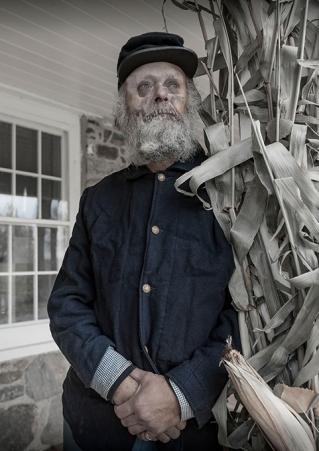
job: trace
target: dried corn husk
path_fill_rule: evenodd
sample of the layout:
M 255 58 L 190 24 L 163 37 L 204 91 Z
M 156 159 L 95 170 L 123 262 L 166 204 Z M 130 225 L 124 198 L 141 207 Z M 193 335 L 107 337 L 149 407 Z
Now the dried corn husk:
M 319 395 L 314 390 L 296 387 L 291 387 L 284 384 L 277 384 L 274 388 L 274 393 L 288 404 L 298 413 L 306 413 L 312 408 L 319 413 L 318 411 L 319 407 Z
M 233 385 L 242 403 L 249 413 L 251 417 L 262 431 L 273 448 L 278 451 L 316 451 L 315 442 L 310 429 L 306 422 L 285 402 L 276 396 L 271 389 L 248 362 L 244 358 L 238 351 L 229 348 L 224 355 L 223 362 L 229 375 Z

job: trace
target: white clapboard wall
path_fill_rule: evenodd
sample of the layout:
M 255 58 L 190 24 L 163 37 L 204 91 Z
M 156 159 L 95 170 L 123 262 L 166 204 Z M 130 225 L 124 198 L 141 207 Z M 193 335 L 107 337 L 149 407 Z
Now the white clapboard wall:
M 109 117 L 112 111 L 116 89 L 116 67 L 117 57 L 120 49 L 130 36 L 149 31 L 162 31 L 164 24 L 161 11 L 162 0 L 0 0 L 0 87 L 26 92 L 58 104 L 66 105 L 80 112 Z M 204 55 L 204 45 L 196 14 L 179 9 L 167 0 L 165 9 L 168 31 L 180 34 L 184 37 L 186 46 L 193 48 L 200 55 Z

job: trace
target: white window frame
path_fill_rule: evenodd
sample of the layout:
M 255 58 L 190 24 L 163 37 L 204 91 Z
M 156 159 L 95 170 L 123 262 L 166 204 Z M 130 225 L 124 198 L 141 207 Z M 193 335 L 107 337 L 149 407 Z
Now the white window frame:
M 69 219 L 72 230 L 78 208 L 78 204 L 81 192 L 81 142 L 80 113 L 46 102 L 37 99 L 26 93 L 13 93 L 0 88 L 0 115 L 5 117 L 9 120 L 22 122 L 37 124 L 41 127 L 55 128 L 64 133 L 66 137 L 65 145 L 67 150 L 67 168 L 68 174 L 62 174 L 62 178 L 66 175 L 68 180 L 72 181 L 72 186 L 69 186 Z M 48 319 L 1 325 L 0 330 L 0 362 L 47 352 L 54 351 L 58 349 L 52 338 L 49 328 L 49 321 Z M 38 223 L 45 224 L 45 220 L 31 220 L 30 223 Z M 28 220 L 18 219 L 15 224 L 28 222 Z

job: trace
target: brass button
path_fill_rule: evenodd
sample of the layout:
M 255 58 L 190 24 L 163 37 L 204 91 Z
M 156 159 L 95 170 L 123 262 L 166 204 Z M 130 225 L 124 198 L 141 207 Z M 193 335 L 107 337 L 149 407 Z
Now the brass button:
M 160 232 L 160 230 L 158 226 L 155 225 L 151 227 L 153 228 L 151 229 L 153 234 L 156 235 L 158 235 Z
M 144 284 L 142 288 L 144 293 L 150 293 L 151 289 L 151 286 L 148 284 Z
M 164 174 L 163 173 L 159 173 L 158 176 L 158 180 L 162 182 L 163 180 L 164 182 L 166 178 Z

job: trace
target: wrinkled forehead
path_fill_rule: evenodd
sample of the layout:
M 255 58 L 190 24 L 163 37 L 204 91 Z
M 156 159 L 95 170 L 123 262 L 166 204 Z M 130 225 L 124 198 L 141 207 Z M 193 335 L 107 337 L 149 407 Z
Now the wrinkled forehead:
M 127 78 L 125 83 L 128 89 L 132 88 L 140 82 L 145 79 L 150 79 L 156 81 L 163 81 L 168 78 L 174 78 L 186 85 L 187 78 L 185 74 L 182 69 L 178 66 L 171 63 L 165 62 L 156 62 L 152 63 L 148 63 L 140 66 L 131 73 Z

